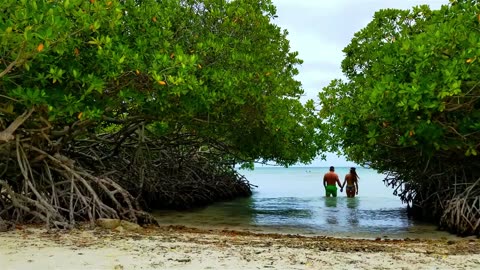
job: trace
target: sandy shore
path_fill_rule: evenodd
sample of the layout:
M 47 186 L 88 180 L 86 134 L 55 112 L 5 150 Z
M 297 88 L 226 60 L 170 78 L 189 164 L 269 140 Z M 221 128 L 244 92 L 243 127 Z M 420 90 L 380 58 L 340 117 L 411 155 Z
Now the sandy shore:
M 244 232 L 191 229 L 183 227 L 165 227 L 145 229 L 135 233 L 110 231 L 101 229 L 64 231 L 51 231 L 30 227 L 23 227 L 11 232 L 0 233 L 0 270 L 19 269 L 107 269 L 111 270 L 132 269 L 480 269 L 480 240 L 476 239 L 454 240 L 388 240 L 384 239 L 370 240 L 356 240 L 325 237 L 307 237 L 288 235 L 244 233 Z

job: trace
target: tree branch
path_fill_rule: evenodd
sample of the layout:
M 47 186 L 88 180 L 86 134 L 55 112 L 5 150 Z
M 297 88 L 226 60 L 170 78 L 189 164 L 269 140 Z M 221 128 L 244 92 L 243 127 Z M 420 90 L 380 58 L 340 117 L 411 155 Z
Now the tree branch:
M 4 131 L 0 132 L 0 142 L 2 141 L 7 142 L 13 140 L 14 138 L 13 134 L 19 126 L 21 126 L 31 115 L 34 110 L 34 108 L 33 108 L 28 111 L 29 112 L 26 111 L 21 115 L 16 118 Z

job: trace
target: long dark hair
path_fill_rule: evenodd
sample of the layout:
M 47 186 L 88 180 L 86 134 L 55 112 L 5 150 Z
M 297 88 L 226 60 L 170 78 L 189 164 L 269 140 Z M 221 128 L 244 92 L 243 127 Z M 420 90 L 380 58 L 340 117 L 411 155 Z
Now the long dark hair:
M 361 178 L 357 175 L 355 167 L 351 167 L 350 169 L 350 173 L 353 177 L 354 182 L 355 181 L 357 181 Z

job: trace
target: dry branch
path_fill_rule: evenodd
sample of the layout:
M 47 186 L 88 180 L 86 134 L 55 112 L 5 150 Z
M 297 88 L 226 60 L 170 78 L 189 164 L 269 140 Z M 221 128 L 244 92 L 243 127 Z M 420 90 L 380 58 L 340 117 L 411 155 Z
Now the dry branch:
M 33 108 L 28 111 L 26 111 L 21 115 L 16 118 L 6 129 L 0 132 L 0 142 L 5 141 L 3 142 L 7 142 L 15 139 L 14 138 L 13 133 L 30 117 L 34 110 L 34 108 Z

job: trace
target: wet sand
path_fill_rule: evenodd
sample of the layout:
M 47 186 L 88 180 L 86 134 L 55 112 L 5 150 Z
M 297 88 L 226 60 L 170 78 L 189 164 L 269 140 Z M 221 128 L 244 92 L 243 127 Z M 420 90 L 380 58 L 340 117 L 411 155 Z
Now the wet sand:
M 0 270 L 19 269 L 198 269 L 378 269 L 480 269 L 480 240 L 474 238 L 455 240 L 426 240 L 412 239 L 400 240 L 378 239 L 374 240 L 348 239 L 319 236 L 312 237 L 278 234 L 263 234 L 236 231 L 195 229 L 178 226 L 166 226 L 157 228 L 147 228 L 137 232 L 130 232 L 99 229 L 83 229 L 67 231 L 45 229 L 33 227 L 18 227 L 15 231 L 0 233 Z

